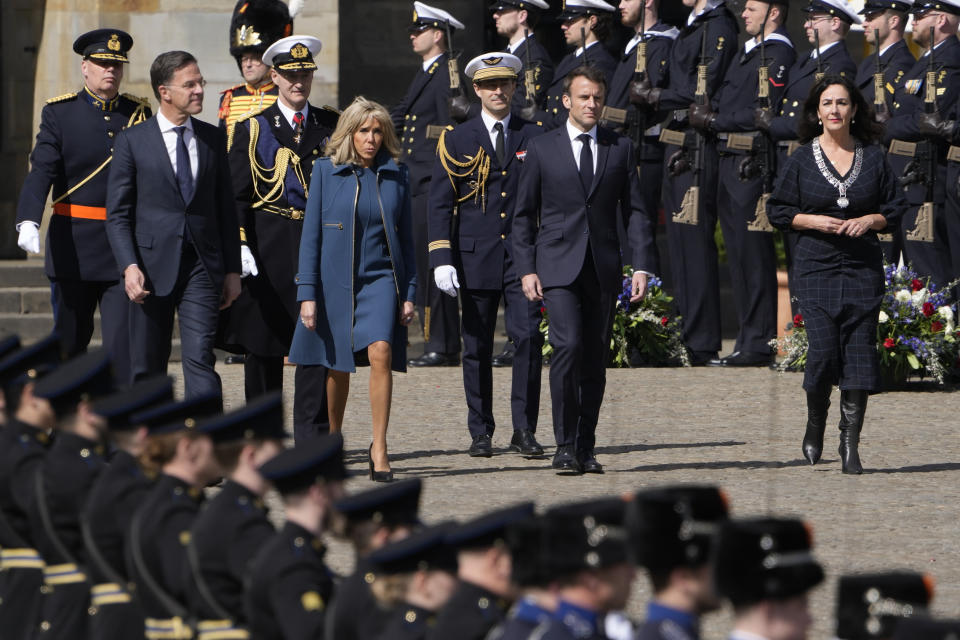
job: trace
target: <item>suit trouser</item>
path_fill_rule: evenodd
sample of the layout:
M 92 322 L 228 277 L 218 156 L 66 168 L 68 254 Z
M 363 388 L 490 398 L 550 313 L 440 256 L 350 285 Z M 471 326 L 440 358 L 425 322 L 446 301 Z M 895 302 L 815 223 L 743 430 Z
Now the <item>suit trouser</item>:
M 553 349 L 549 374 L 554 430 L 557 446 L 575 446 L 578 451 L 591 451 L 595 444 L 595 431 L 605 388 L 606 374 L 605 370 L 609 352 L 609 341 L 617 292 L 602 292 L 589 248 L 583 265 L 576 279 L 567 286 L 544 288 L 544 301 L 549 317 L 549 339 Z
M 327 374 L 327 368 L 321 365 L 298 365 L 295 370 L 295 383 L 293 417 L 294 423 L 294 439 L 297 444 L 318 436 L 328 433 L 330 428 L 326 388 Z
M 215 288 L 191 243 L 184 241 L 177 282 L 168 296 L 147 295 L 142 304 L 133 304 L 130 316 L 130 335 L 132 370 L 134 381 L 153 375 L 166 373 L 170 356 L 174 314 L 178 314 L 180 333 L 182 366 L 186 398 L 212 393 L 222 393 L 220 377 L 215 370 L 215 356 L 213 351 L 217 326 L 221 292 Z
M 947 203 L 951 200 L 949 194 L 945 203 L 935 203 L 934 208 L 934 242 L 924 242 L 908 239 L 906 234 L 915 228 L 919 206 L 911 204 L 904 214 L 901 223 L 904 258 L 921 277 L 930 276 L 933 282 L 942 287 L 960 275 L 954 268 L 954 259 L 951 252 L 960 253 L 960 238 L 957 230 L 952 230 L 957 247 L 952 246 L 948 220 L 953 217 L 952 225 L 957 223 L 956 214 L 949 215 Z M 950 186 L 948 183 L 948 195 Z
M 763 190 L 762 178 L 756 178 L 745 182 L 739 181 L 739 165 L 748 156 L 733 154 L 721 155 L 719 163 L 717 209 L 725 243 L 732 287 L 738 315 L 739 327 L 734 351 L 765 353 L 770 351 L 769 341 L 775 338 L 777 333 L 776 321 L 777 303 L 776 258 L 772 232 L 749 230 L 746 225 L 755 218 L 755 209 Z
M 495 428 L 492 404 L 493 388 L 491 364 L 500 296 L 504 298 L 506 331 L 516 349 L 512 366 L 511 411 L 514 430 L 535 432 L 538 419 L 541 381 L 543 337 L 539 330 L 541 316 L 538 303 L 527 301 L 518 280 L 504 284 L 503 290 L 482 290 L 461 288 L 463 352 L 462 371 L 468 409 L 468 428 L 472 437 L 485 434 L 493 436 Z
M 673 284 L 672 291 L 682 323 L 684 343 L 691 351 L 710 354 L 717 353 L 721 347 L 720 306 L 718 267 L 718 254 L 714 236 L 717 220 L 716 202 L 718 157 L 714 143 L 705 143 L 700 180 L 698 222 L 694 225 L 675 222 L 672 216 L 680 211 L 684 196 L 693 182 L 693 171 L 688 171 L 678 176 L 671 176 L 667 166 L 664 171 L 663 202 Z M 668 144 L 663 155 L 667 160 L 680 148 Z
M 51 282 L 54 316 L 54 330 L 60 338 L 64 352 L 69 358 L 86 351 L 94 330 L 94 317 L 98 304 L 100 309 L 102 339 L 104 347 L 110 354 L 116 380 L 125 386 L 130 380 L 130 351 L 128 321 L 131 303 L 126 294 L 123 281 L 88 281 L 72 279 L 54 278 Z
M 283 356 L 263 356 L 247 353 L 244 359 L 245 400 L 249 401 L 268 392 L 283 389 L 283 374 L 284 360 Z
M 424 352 L 437 352 L 447 354 L 459 354 L 461 350 L 459 330 L 459 312 L 457 299 L 443 293 L 436 285 L 433 272 L 429 265 L 428 234 L 428 192 L 412 196 L 412 207 L 413 229 L 417 270 L 417 303 L 420 322 L 425 335 Z
M 0 638 L 30 638 L 34 633 L 39 623 L 42 600 L 42 589 L 44 582 L 42 569 L 34 568 L 12 568 L 5 567 L 0 575 Z

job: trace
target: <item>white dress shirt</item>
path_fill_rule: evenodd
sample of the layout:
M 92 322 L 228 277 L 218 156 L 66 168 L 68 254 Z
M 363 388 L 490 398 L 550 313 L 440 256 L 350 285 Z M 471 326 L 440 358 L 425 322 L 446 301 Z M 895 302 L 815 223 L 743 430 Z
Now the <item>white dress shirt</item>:
M 168 120 L 162 113 L 158 111 L 156 117 L 175 176 L 177 172 L 177 147 L 178 135 L 174 128 L 178 126 Z M 189 156 L 193 180 L 196 181 L 198 170 L 198 147 L 192 124 L 192 118 L 188 118 L 183 125 L 187 128 L 183 135 Z
M 721 5 L 726 0 L 708 0 L 702 11 L 695 14 L 691 11 L 687 19 L 687 26 L 692 25 L 699 16 L 715 9 Z
M 575 57 L 580 57 L 584 51 L 584 47 L 578 47 L 575 51 Z M 586 45 L 586 50 L 597 44 L 600 41 L 594 40 Z
M 294 117 L 296 113 L 301 113 L 303 116 L 304 128 L 306 125 L 306 119 L 308 107 L 306 105 L 301 111 L 296 111 L 286 106 L 280 98 L 276 102 L 279 109 L 289 125 L 290 125 L 291 129 L 295 129 Z
M 422 63 L 422 68 L 424 72 L 427 72 L 430 66 L 443 55 L 442 53 L 427 60 Z
M 527 38 L 533 38 L 533 32 L 531 31 L 528 36 L 520 39 L 515 43 L 510 43 L 507 48 L 507 52 L 513 55 L 519 46 L 525 42 Z
M 568 118 L 566 125 L 567 132 L 570 139 L 574 159 L 579 172 L 580 155 L 583 143 L 578 136 L 586 132 L 590 137 L 590 148 L 592 152 L 593 166 L 594 174 L 596 174 L 597 162 L 597 126 L 595 125 L 590 131 L 584 132 L 575 127 Z
M 822 55 L 832 47 L 838 44 L 841 41 L 836 41 L 820 46 L 819 50 L 815 49 L 810 53 L 810 57 L 814 59 Z
M 490 138 L 492 148 L 496 149 L 496 144 L 497 132 L 494 127 L 497 122 L 501 122 L 504 130 L 504 143 L 506 148 L 507 141 L 509 134 L 508 129 L 511 115 L 508 112 L 507 116 L 502 120 L 497 120 L 485 111 L 481 111 L 481 118 Z

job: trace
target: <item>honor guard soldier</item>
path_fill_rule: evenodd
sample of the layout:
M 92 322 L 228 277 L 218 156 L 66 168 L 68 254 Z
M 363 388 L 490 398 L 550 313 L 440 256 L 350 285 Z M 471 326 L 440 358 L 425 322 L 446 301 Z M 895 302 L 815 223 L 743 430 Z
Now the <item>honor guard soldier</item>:
M 695 640 L 699 638 L 700 616 L 719 607 L 712 585 L 712 555 L 716 530 L 729 517 L 726 497 L 718 488 L 710 486 L 676 486 L 638 492 L 627 507 L 626 524 L 633 561 L 638 566 L 646 568 L 651 580 L 653 599 L 647 604 L 646 619 L 637 632 L 636 640 Z
M 785 27 L 788 7 L 786 1 L 747 0 L 741 16 L 750 39 L 745 42 L 743 53 L 731 63 L 712 104 L 694 104 L 690 106 L 690 122 L 706 136 L 716 136 L 719 158 L 716 207 L 724 239 L 739 323 L 738 333 L 732 354 L 706 363 L 711 366 L 768 366 L 775 358 L 768 343 L 777 336 L 777 266 L 772 227 L 766 217 L 766 200 L 772 190 L 776 167 L 774 142 L 754 127 L 754 111 L 778 105 L 787 82 L 787 72 L 795 62 L 796 54 Z
M 747 520 L 731 520 L 721 526 L 716 543 L 714 574 L 717 593 L 732 604 L 734 615 L 734 628 L 728 636 L 729 640 L 774 640 L 778 638 L 805 638 L 812 621 L 808 606 L 808 592 L 824 579 L 824 571 L 812 554 L 811 532 L 807 524 L 798 520 L 768 518 Z
M 456 550 L 445 542 L 445 537 L 456 525 L 452 522 L 444 522 L 421 530 L 400 541 L 392 543 L 371 554 L 370 561 L 374 578 L 372 590 L 380 604 L 395 609 L 383 632 L 373 640 L 425 640 L 433 637 L 437 613 L 449 600 L 456 586 L 457 560 Z
M 561 27 L 566 46 L 572 50 L 564 56 L 556 66 L 552 82 L 547 87 L 545 106 L 546 115 L 545 126 L 550 129 L 562 126 L 567 121 L 567 108 L 563 105 L 564 84 L 565 78 L 573 70 L 584 65 L 595 67 L 601 71 L 608 86 L 609 86 L 618 63 L 602 43 L 609 37 L 612 27 L 613 14 L 617 10 L 604 0 L 564 0 L 563 9 L 560 15 Z
M 282 529 L 271 538 L 251 561 L 244 596 L 244 603 L 251 638 L 259 640 L 322 640 L 326 611 L 333 592 L 332 574 L 323 561 L 325 550 L 322 538 L 332 517 L 333 504 L 342 494 L 342 486 L 346 473 L 343 461 L 343 442 L 341 434 L 322 435 L 284 451 L 259 468 L 260 474 L 271 482 L 283 500 L 286 521 Z
M 534 503 L 526 502 L 485 514 L 452 530 L 446 537 L 446 543 L 457 549 L 458 567 L 458 584 L 451 598 L 439 612 L 432 634 L 436 638 L 457 638 L 463 640 L 483 640 L 491 629 L 503 621 L 516 594 L 511 579 L 511 554 L 506 545 L 506 532 L 513 523 L 530 520 L 534 512 Z
M 91 402 L 114 391 L 109 356 L 103 349 L 95 349 L 74 358 L 39 380 L 33 390 L 34 398 L 46 400 L 46 408 L 56 416 L 57 424 L 54 442 L 41 464 L 35 467 L 29 513 L 32 539 L 45 562 L 43 598 L 39 628 L 43 638 L 70 639 L 87 637 L 90 588 L 88 569 L 89 564 L 80 529 L 80 512 L 96 479 L 106 465 L 104 441 L 106 420 L 92 412 Z
M 960 226 L 954 219 L 957 212 L 956 183 L 948 182 L 948 165 L 956 165 L 956 160 L 949 160 L 950 146 L 956 144 L 949 119 L 960 97 L 960 43 L 957 38 L 960 4 L 957 0 L 917 0 L 911 8 L 913 41 L 927 50 L 905 76 L 893 99 L 892 117 L 887 123 L 886 137 L 890 144 L 892 169 L 897 173 L 903 167 L 900 183 L 905 187 L 909 205 L 902 222 L 904 259 L 920 274 L 928 276 L 940 287 L 957 278 L 960 263 Z
M 6 422 L 0 432 L 0 576 L 0 627 L 13 638 L 30 638 L 39 622 L 44 563 L 36 547 L 29 520 L 30 506 L 33 496 L 33 479 L 51 443 L 49 434 L 56 424 L 55 416 L 45 401 L 35 398 L 33 394 L 37 381 L 59 365 L 61 358 L 60 340 L 56 335 L 51 335 L 31 345 L 15 351 L 0 361 L 0 381 L 7 411 Z
M 107 466 L 96 479 L 80 517 L 80 528 L 87 557 L 91 586 L 89 640 L 107 640 L 118 637 L 131 638 L 144 636 L 144 616 L 131 587 L 125 563 L 125 539 L 132 514 L 150 489 L 151 481 L 140 468 L 138 458 L 145 450 L 147 429 L 144 425 L 132 422 L 131 415 L 173 401 L 173 379 L 163 374 L 137 382 L 129 389 L 103 398 L 93 403 L 91 410 L 106 421 L 109 440 L 114 451 Z
M 537 110 L 543 109 L 547 90 L 552 83 L 554 75 L 554 66 L 548 52 L 537 40 L 534 34 L 534 29 L 539 22 L 542 12 L 549 9 L 549 5 L 543 0 L 499 0 L 490 5 L 489 10 L 492 14 L 498 35 L 507 38 L 508 44 L 505 51 L 517 57 L 522 62 L 522 69 L 519 75 L 517 91 L 511 105 L 512 113 L 532 120 Z M 527 92 L 532 88 L 532 94 Z
M 349 496 L 335 503 L 334 508 L 341 516 L 342 530 L 337 533 L 351 542 L 355 552 L 355 571 L 336 585 L 336 596 L 327 612 L 324 637 L 340 640 L 361 640 L 378 637 L 392 616 L 392 609 L 381 607 L 374 598 L 371 588 L 374 577 L 368 557 L 373 552 L 389 543 L 403 539 L 421 525 L 418 515 L 422 484 L 420 478 L 412 478 Z
M 898 571 L 894 572 L 841 576 L 838 581 L 836 611 L 836 637 L 840 640 L 892 640 L 896 630 L 905 619 L 926 616 L 933 597 L 933 582 L 929 576 L 915 572 Z
M 450 46 L 448 34 L 466 27 L 448 12 L 415 1 L 412 24 L 408 28 L 414 52 L 422 58 L 422 64 L 402 100 L 389 111 L 394 125 L 400 136 L 401 160 L 409 169 L 412 200 L 413 227 L 417 270 L 417 304 L 425 340 L 423 356 L 409 360 L 409 366 L 455 366 L 459 364 L 460 345 L 459 314 L 456 300 L 444 295 L 436 286 L 429 266 L 428 245 L 428 200 L 438 140 L 445 127 L 453 122 L 450 112 L 450 102 L 453 96 L 450 84 L 460 82 L 459 77 L 450 77 Z
M 212 418 L 198 425 L 197 430 L 210 436 L 214 445 L 214 455 L 225 478 L 220 492 L 206 504 L 193 525 L 187 549 L 190 571 L 188 603 L 198 628 L 197 640 L 249 637 L 245 628 L 246 617 L 243 605 L 244 580 L 251 559 L 276 533 L 268 517 L 264 497 L 270 485 L 257 469 L 281 452 L 286 434 L 284 429 L 282 395 L 277 390 L 226 414 Z
M 107 183 L 115 136 L 122 130 L 146 120 L 151 114 L 147 100 L 118 92 L 133 40 L 127 33 L 114 29 L 99 29 L 82 35 L 73 43 L 73 51 L 82 56 L 81 69 L 85 84 L 80 91 L 50 99 L 42 110 L 40 130 L 31 157 L 31 169 L 22 186 L 17 207 L 18 246 L 29 253 L 40 253 L 39 230 L 47 197 L 52 187 L 53 215 L 49 221 L 44 270 L 51 282 L 55 315 L 54 329 L 61 338 L 66 355 L 70 357 L 85 352 L 94 330 L 94 315 L 99 304 L 104 345 L 113 358 L 117 381 L 127 384 L 129 357 L 127 318 L 129 303 L 105 230 Z
M 199 416 L 209 416 L 212 409 L 222 408 L 222 400 L 217 394 L 212 393 L 193 397 L 180 403 L 163 405 L 134 416 L 133 420 L 145 423 L 149 431 L 146 447 L 141 459 L 147 473 L 155 476 L 156 480 L 132 516 L 125 546 L 127 570 L 135 585 L 145 618 L 145 639 L 150 640 L 190 640 L 195 637 L 188 608 L 190 569 L 187 550 L 191 539 L 191 528 L 199 513 L 204 497 L 203 489 L 221 476 L 219 466 L 214 458 L 212 441 L 209 435 L 198 430 Z
M 667 67 L 668 87 L 655 87 L 649 78 L 634 81 L 630 87 L 630 101 L 642 108 L 653 110 L 673 110 L 673 117 L 659 138 L 664 142 L 665 172 L 662 197 L 674 290 L 679 314 L 682 318 L 684 343 L 690 352 L 691 365 L 700 366 L 717 357 L 721 345 L 718 259 L 714 236 L 717 218 L 716 206 L 718 157 L 715 136 L 699 132 L 690 125 L 688 109 L 692 103 L 709 104 L 715 99 L 729 66 L 737 54 L 738 28 L 734 17 L 724 1 L 684 0 L 683 4 L 692 8 L 687 21 L 674 42 Z M 697 80 L 701 76 L 706 80 L 702 83 Z
M 545 531 L 547 535 L 542 552 L 558 583 L 556 608 L 551 619 L 539 625 L 530 637 L 545 640 L 573 640 L 583 638 L 605 638 L 604 617 L 608 612 L 626 609 L 636 571 L 628 557 L 627 535 L 624 524 L 626 502 L 619 498 L 600 498 L 594 500 L 555 507 L 545 514 Z
M 905 76 L 915 65 L 916 60 L 909 48 L 904 37 L 908 16 L 914 0 L 868 0 L 859 12 L 863 17 L 864 36 L 866 41 L 874 46 L 874 52 L 863 59 L 857 72 L 856 83 L 867 102 L 874 105 L 878 120 L 886 122 L 892 114 L 892 104 L 896 90 L 902 83 Z M 878 237 L 884 252 L 885 262 L 898 265 L 902 248 L 902 235 L 880 233 Z M 878 86 L 883 89 L 877 94 Z
M 511 448 L 525 455 L 542 455 L 543 450 L 534 437 L 539 411 L 543 335 L 539 331 L 540 318 L 539 303 L 526 300 L 512 256 L 510 241 L 515 197 L 528 141 L 542 132 L 542 127 L 510 113 L 521 61 L 511 54 L 496 52 L 475 57 L 465 69 L 482 104 L 482 114 L 441 135 L 430 192 L 428 229 L 430 262 L 437 288 L 454 298 L 461 292 L 463 348 L 463 377 L 468 409 L 468 428 L 472 439 L 469 455 L 491 457 L 494 427 L 492 361 L 497 311 L 502 297 L 504 301 L 506 330 L 517 350 L 513 360 L 511 402 L 513 429 Z
M 238 0 L 232 16 L 229 33 L 229 53 L 236 61 L 244 82 L 222 92 L 218 114 L 219 126 L 226 129 L 229 136 L 234 125 L 238 120 L 260 112 L 274 104 L 278 95 L 277 85 L 271 79 L 271 66 L 263 62 L 262 58 L 268 47 L 278 40 L 292 34 L 293 21 L 292 8 L 280 0 Z
M 295 278 L 298 266 L 298 252 L 309 183 L 314 160 L 321 156 L 338 118 L 338 113 L 308 104 L 314 73 L 317 68 L 314 58 L 323 46 L 317 37 L 294 35 L 277 41 L 264 53 L 264 61 L 271 67 L 271 77 L 281 93 L 277 103 L 260 113 L 240 119 L 227 141 L 236 202 L 237 219 L 241 221 L 241 247 L 243 290 L 231 310 L 220 342 L 247 353 L 244 363 L 245 393 L 247 400 L 282 387 L 284 362 L 299 318 Z M 298 366 L 296 372 L 294 427 L 297 440 L 327 422 L 325 396 L 326 368 Z

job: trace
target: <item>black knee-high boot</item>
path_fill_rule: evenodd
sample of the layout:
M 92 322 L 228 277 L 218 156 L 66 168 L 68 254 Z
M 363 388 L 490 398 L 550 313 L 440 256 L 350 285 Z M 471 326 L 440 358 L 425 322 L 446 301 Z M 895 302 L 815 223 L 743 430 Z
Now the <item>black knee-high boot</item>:
M 841 390 L 840 444 L 838 450 L 841 458 L 842 466 L 842 472 L 848 474 L 861 474 L 863 470 L 859 456 L 858 445 L 868 399 L 868 392 L 864 390 Z
M 819 461 L 822 453 L 824 436 L 830 403 L 831 385 L 814 390 L 806 392 L 808 417 L 806 425 L 806 429 L 802 444 L 803 455 L 812 466 Z

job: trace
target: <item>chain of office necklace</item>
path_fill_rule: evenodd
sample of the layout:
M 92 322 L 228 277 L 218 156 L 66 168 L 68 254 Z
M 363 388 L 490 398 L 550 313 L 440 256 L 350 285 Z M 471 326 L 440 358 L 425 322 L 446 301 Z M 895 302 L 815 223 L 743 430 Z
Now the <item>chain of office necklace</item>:
M 846 195 L 847 190 L 855 181 L 859 175 L 862 165 L 863 153 L 862 146 L 858 141 L 855 146 L 855 150 L 854 165 L 847 178 L 842 183 L 828 170 L 821 148 L 818 138 L 815 138 L 812 144 L 815 161 L 823 177 L 833 186 L 839 190 L 839 196 L 836 201 L 837 205 L 843 209 L 849 206 L 849 201 Z

